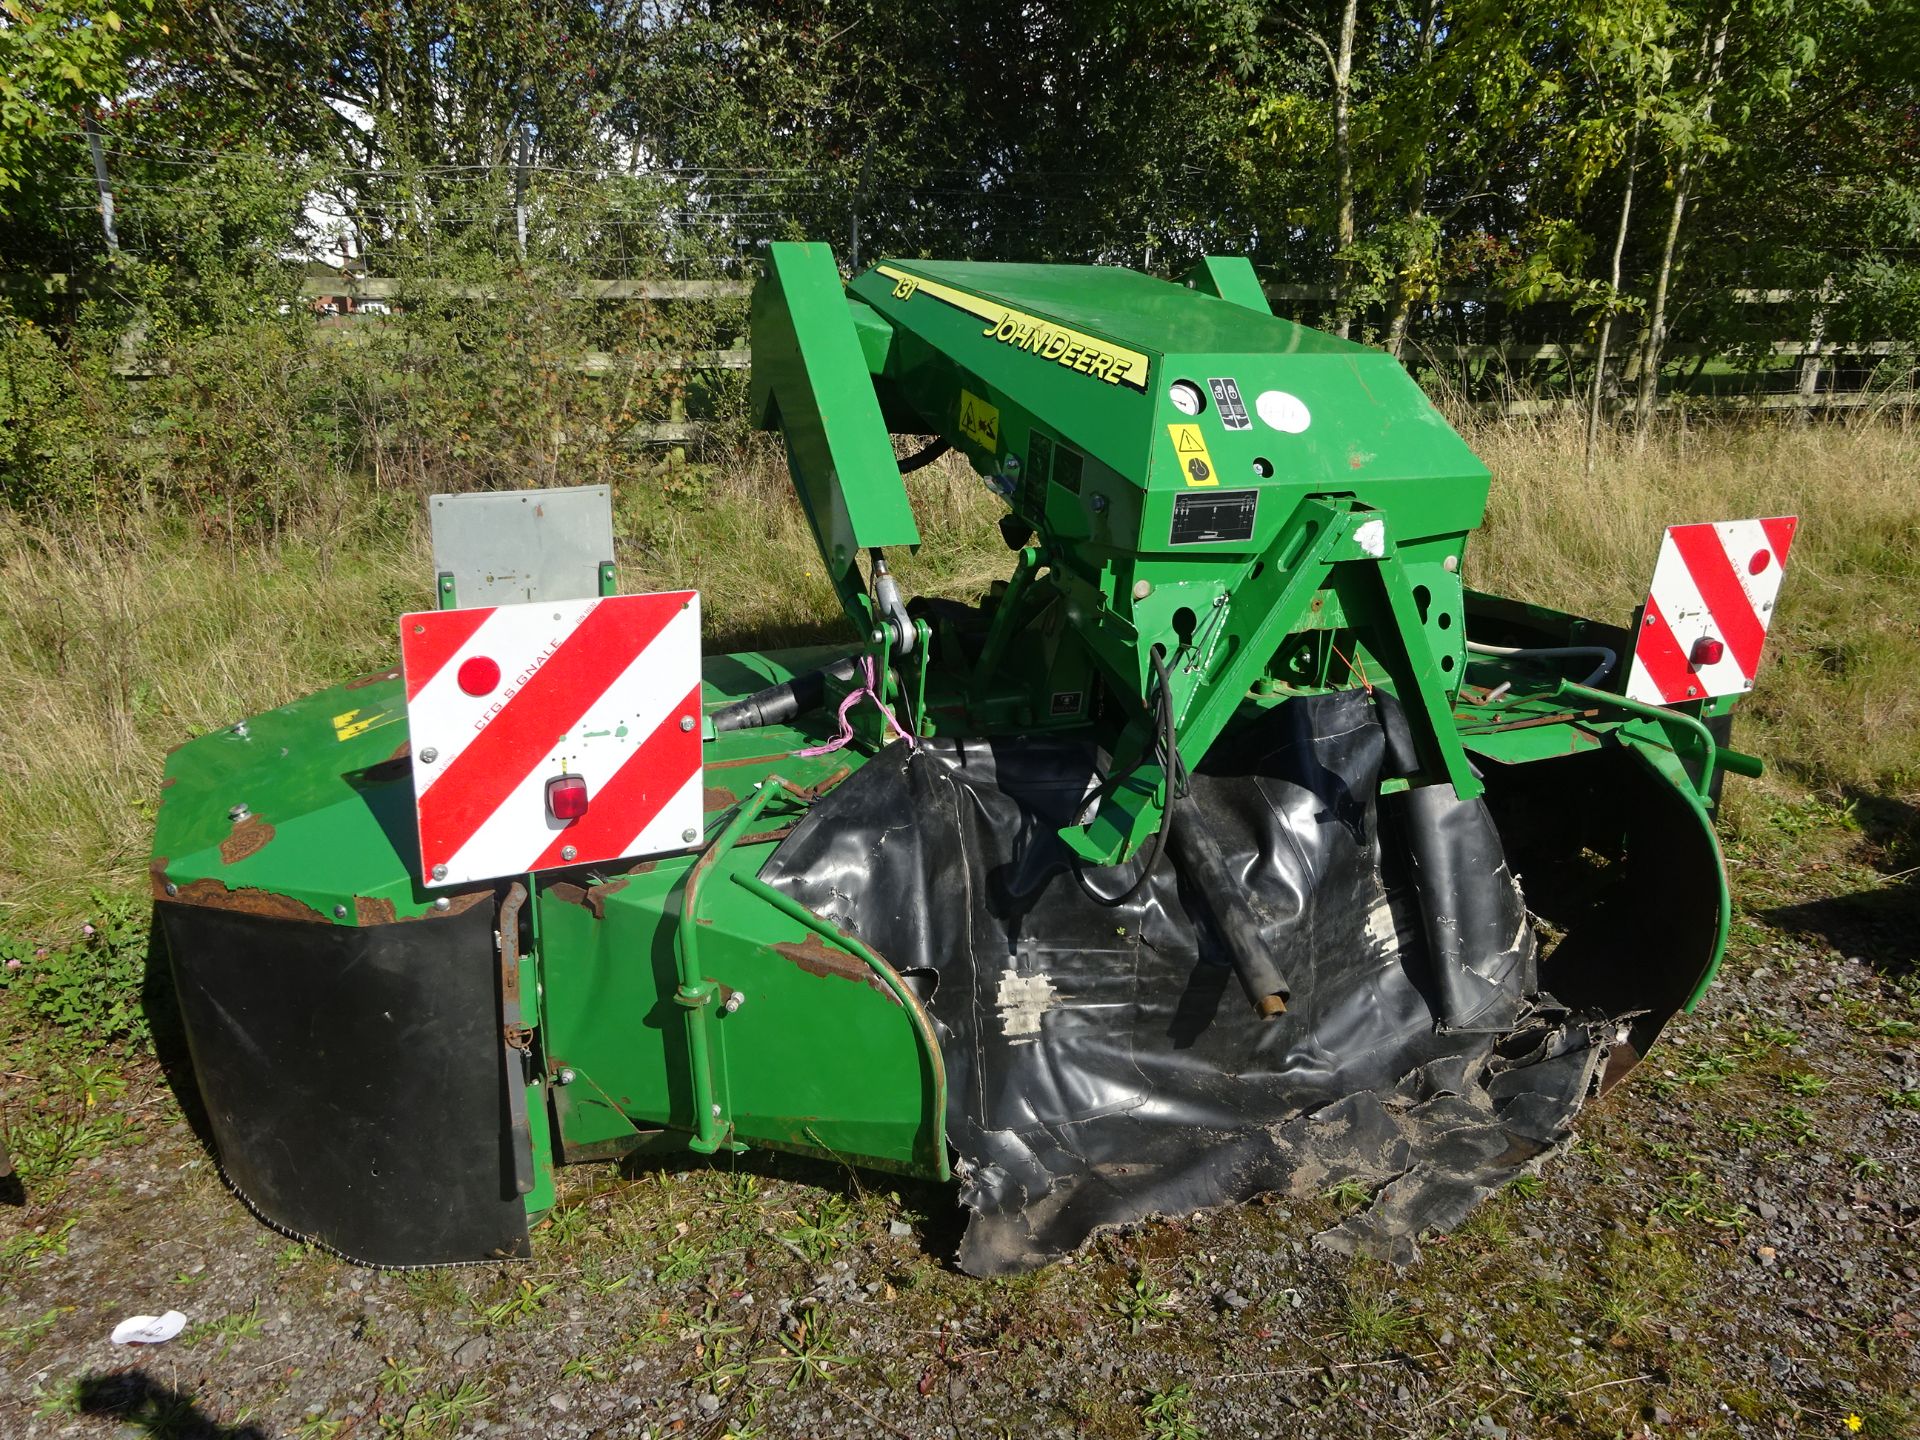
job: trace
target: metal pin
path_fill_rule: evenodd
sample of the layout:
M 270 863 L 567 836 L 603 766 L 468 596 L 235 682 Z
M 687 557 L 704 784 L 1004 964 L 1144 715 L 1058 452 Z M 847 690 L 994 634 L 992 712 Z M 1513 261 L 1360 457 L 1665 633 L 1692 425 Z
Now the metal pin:
M 571 845 L 565 845 L 560 852 L 562 860 L 571 861 L 577 856 L 577 848 Z
M 333 908 L 333 913 L 336 918 L 343 919 L 347 917 L 348 913 L 347 907 L 343 904 L 336 904 Z
M 429 764 L 434 763 L 437 759 L 437 749 L 432 747 L 427 747 L 420 752 L 419 757 L 422 763 Z
M 450 909 L 450 901 L 448 897 L 442 896 L 435 899 L 433 903 L 433 908 L 437 911 L 444 912 Z

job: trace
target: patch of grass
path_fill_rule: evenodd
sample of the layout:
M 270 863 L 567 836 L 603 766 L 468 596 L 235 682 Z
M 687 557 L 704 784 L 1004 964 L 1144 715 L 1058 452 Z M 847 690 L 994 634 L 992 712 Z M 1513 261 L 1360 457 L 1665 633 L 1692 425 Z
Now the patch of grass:
M 61 1313 L 59 1307 L 49 1309 L 39 1316 L 0 1326 L 0 1346 L 27 1355 L 51 1330 Z
M 478 1327 L 491 1330 L 508 1327 L 540 1312 L 557 1287 L 553 1282 L 536 1283 L 530 1279 L 521 1279 L 505 1298 L 491 1303 L 476 1302 L 473 1323 Z
M 1143 1267 L 1115 1291 L 1107 1303 L 1107 1309 L 1121 1320 L 1129 1334 L 1138 1335 L 1148 1328 L 1168 1322 L 1179 1312 L 1181 1302 L 1178 1294 L 1159 1283 L 1149 1270 Z
M 1401 1302 L 1366 1289 L 1350 1287 L 1346 1292 L 1340 1332 L 1343 1338 L 1357 1350 L 1369 1354 L 1378 1354 L 1402 1349 L 1413 1330 L 1413 1318 Z
M 390 1434 L 410 1437 L 437 1437 L 458 1435 L 483 1411 L 492 1399 L 490 1391 L 479 1381 L 467 1380 L 434 1392 L 409 1406 L 403 1414 L 382 1416 L 381 1429 Z
M 1166 1389 L 1151 1392 L 1142 1407 L 1142 1419 L 1148 1440 L 1201 1440 L 1203 1433 L 1195 1419 L 1191 1385 L 1183 1382 Z
M 851 1240 L 854 1222 L 852 1206 L 843 1196 L 825 1195 L 817 1206 L 797 1213 L 794 1224 L 775 1233 L 808 1261 L 818 1264 L 829 1260 Z
M 238 1341 L 255 1337 L 261 1333 L 263 1324 L 256 1304 L 244 1312 L 237 1312 L 191 1326 L 180 1338 L 184 1345 L 195 1346 L 218 1341 L 222 1355 Z
M 1744 1203 L 1726 1198 L 1703 1170 L 1695 1169 L 1672 1177 L 1672 1189 L 1651 1208 L 1652 1215 L 1670 1222 L 1701 1224 L 1714 1229 L 1738 1231 L 1744 1229 L 1750 1214 Z
M 785 1389 L 792 1390 L 827 1381 L 835 1370 L 849 1363 L 849 1357 L 838 1349 L 838 1338 L 830 1318 L 816 1306 L 809 1306 L 795 1314 L 776 1338 L 777 1352 L 756 1358 L 755 1363 L 769 1366 L 778 1374 L 783 1374 Z

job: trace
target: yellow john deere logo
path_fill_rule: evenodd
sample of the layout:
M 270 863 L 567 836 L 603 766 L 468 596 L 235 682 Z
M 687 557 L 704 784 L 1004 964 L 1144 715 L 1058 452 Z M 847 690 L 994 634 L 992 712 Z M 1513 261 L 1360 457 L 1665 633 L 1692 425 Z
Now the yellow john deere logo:
M 1145 354 L 928 279 L 911 275 L 884 264 L 876 272 L 894 281 L 892 296 L 905 302 L 923 293 L 986 322 L 982 335 L 1109 384 L 1125 384 L 1145 393 L 1149 364 Z
M 1217 474 L 1199 425 L 1187 423 L 1177 423 L 1167 426 L 1181 469 L 1182 477 L 1186 486 L 1218 486 Z

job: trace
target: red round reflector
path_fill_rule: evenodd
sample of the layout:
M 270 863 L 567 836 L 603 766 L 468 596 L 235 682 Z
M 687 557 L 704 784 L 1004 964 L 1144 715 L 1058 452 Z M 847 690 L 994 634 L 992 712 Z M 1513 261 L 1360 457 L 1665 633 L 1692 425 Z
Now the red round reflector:
M 1694 642 L 1689 653 L 1689 665 L 1695 670 L 1718 663 L 1724 655 L 1724 644 L 1720 639 L 1708 636 L 1702 636 Z
M 498 687 L 501 674 L 499 665 L 491 658 L 476 656 L 464 661 L 457 672 L 457 683 L 466 694 L 477 697 L 489 694 Z
M 1765 571 L 1771 562 L 1771 556 L 1769 551 L 1763 549 L 1755 551 L 1749 562 L 1749 574 L 1758 575 Z

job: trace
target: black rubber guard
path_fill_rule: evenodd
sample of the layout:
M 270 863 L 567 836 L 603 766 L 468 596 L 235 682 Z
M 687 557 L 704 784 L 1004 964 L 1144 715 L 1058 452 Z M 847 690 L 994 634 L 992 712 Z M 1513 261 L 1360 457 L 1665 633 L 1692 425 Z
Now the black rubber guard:
M 512 1177 L 492 903 L 418 921 L 360 927 L 273 917 L 163 901 L 158 904 L 195 1074 L 226 1177 L 268 1223 L 366 1265 L 419 1266 L 525 1256 L 529 1250 L 526 1216 Z

